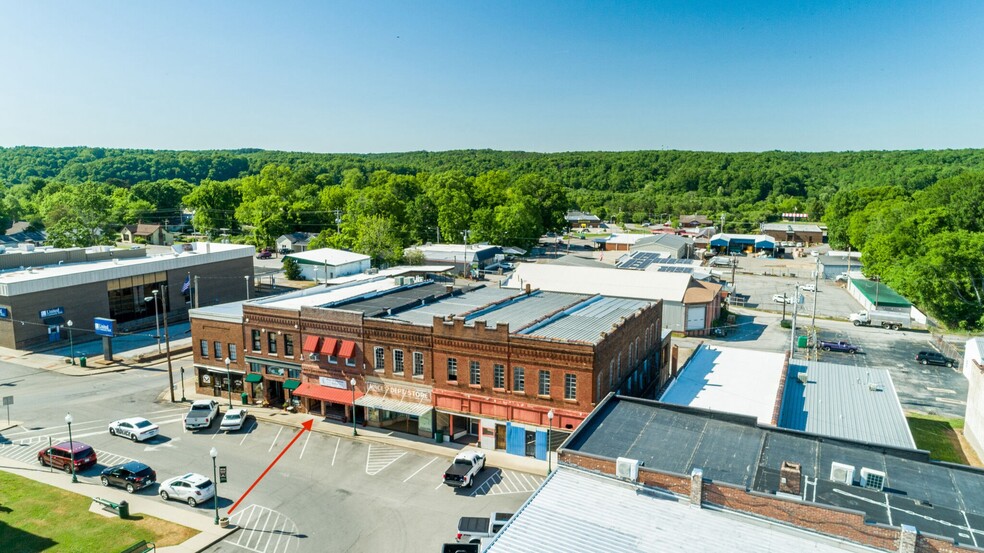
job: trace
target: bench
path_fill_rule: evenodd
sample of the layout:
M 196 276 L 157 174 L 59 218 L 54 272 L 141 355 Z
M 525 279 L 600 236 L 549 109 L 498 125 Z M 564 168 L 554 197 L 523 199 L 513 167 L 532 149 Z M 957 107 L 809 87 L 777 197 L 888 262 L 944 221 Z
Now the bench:
M 156 545 L 153 543 L 149 543 L 143 540 L 142 540 L 121 551 L 120 553 L 147 553 L 156 551 Z
M 119 515 L 119 504 L 108 500 L 96 497 L 93 497 L 93 501 L 103 506 L 103 509 L 114 514 Z

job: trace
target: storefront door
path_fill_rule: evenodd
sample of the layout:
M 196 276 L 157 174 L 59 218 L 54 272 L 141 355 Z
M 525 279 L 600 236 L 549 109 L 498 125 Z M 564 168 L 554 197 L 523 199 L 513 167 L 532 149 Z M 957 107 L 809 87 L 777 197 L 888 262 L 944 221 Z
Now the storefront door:
M 498 423 L 495 427 L 495 449 L 500 450 L 505 450 L 507 446 L 506 445 L 506 426 Z

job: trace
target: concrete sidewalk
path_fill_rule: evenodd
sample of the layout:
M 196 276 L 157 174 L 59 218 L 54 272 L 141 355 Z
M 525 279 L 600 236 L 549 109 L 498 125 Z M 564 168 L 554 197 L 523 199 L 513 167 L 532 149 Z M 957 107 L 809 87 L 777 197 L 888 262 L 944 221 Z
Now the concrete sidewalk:
M 129 504 L 131 515 L 142 514 L 154 517 L 197 530 L 198 534 L 181 544 L 155 549 L 159 553 L 196 553 L 223 539 L 239 529 L 233 526 L 224 529 L 214 523 L 214 516 L 208 515 L 165 502 L 155 496 L 149 496 L 127 493 L 121 489 L 101 486 L 97 483 L 84 482 L 72 483 L 69 475 L 59 471 L 53 472 L 35 465 L 23 463 L 4 458 L 1 470 L 74 493 L 90 497 L 98 497 L 118 503 L 124 500 Z

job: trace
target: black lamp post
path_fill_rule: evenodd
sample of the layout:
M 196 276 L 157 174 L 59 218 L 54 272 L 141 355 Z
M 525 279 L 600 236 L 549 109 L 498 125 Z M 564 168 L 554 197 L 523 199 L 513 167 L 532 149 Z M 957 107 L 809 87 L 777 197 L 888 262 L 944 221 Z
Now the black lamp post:
M 553 409 L 547 412 L 548 424 L 548 430 L 547 437 L 546 452 L 548 463 L 548 475 L 551 471 L 551 450 L 550 452 L 551 440 L 552 422 L 555 415 Z
M 215 489 L 214 492 L 214 499 L 213 503 L 214 507 L 214 524 L 219 525 L 218 505 L 218 482 L 216 468 L 217 449 L 213 446 L 210 450 L 210 456 L 212 460 L 213 468 L 213 484 Z
M 181 401 L 184 402 L 186 401 L 185 395 L 184 384 L 184 376 L 185 368 L 181 366 L 180 370 L 181 378 L 181 384 L 182 396 Z
M 74 442 L 72 438 L 71 426 L 74 419 L 69 412 L 65 417 L 65 421 L 68 427 L 69 437 L 70 457 L 72 477 L 72 483 L 78 483 L 78 481 L 75 469 L 74 446 Z
M 72 333 L 73 321 L 68 319 L 67 324 L 70 340 L 70 346 L 71 364 L 75 365 L 74 347 L 73 332 Z
M 356 398 L 355 394 L 356 390 L 356 380 L 354 377 L 350 379 L 350 384 L 352 388 L 352 395 L 353 399 L 352 408 L 352 418 L 353 432 L 353 436 L 357 436 L 356 417 L 356 407 L 355 402 Z

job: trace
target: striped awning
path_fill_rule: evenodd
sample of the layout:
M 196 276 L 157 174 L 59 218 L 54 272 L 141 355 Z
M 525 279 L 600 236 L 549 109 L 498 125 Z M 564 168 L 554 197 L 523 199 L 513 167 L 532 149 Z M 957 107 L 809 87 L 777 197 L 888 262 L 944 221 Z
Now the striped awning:
M 321 346 L 320 353 L 324 355 L 331 356 L 335 355 L 335 351 L 337 346 L 338 340 L 334 338 L 325 338 Z
M 416 403 L 403 401 L 376 395 L 365 395 L 355 401 L 356 405 L 382 410 L 417 416 L 421 416 L 432 410 L 433 406 L 429 404 Z
M 352 341 L 344 340 L 346 341 L 342 341 L 338 356 L 344 358 L 350 358 L 354 357 L 355 343 Z
M 312 336 L 308 335 L 310 336 L 305 337 L 302 350 L 305 352 L 318 352 L 318 344 L 321 338 L 317 336 Z

